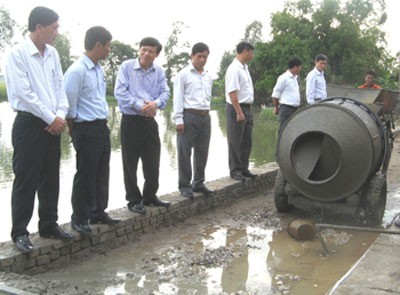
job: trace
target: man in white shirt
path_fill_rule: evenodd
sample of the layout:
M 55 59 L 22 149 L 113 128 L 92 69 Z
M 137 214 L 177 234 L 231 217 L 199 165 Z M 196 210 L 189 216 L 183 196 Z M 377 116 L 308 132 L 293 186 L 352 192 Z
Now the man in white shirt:
M 306 96 L 308 104 L 313 104 L 318 102 L 323 99 L 326 99 L 327 97 L 326 83 L 324 75 L 324 71 L 328 63 L 328 59 L 326 55 L 322 54 L 318 54 L 315 58 L 315 68 L 309 72 L 306 78 Z
M 288 118 L 297 110 L 300 105 L 301 100 L 300 97 L 300 92 L 298 80 L 298 76 L 301 70 L 301 66 L 302 64 L 301 60 L 297 58 L 294 58 L 288 61 L 288 70 L 284 73 L 279 76 L 273 90 L 272 94 L 272 98 L 274 105 L 274 114 L 279 115 L 279 121 L 280 125 L 278 133 L 280 133 L 282 127 Z
M 229 154 L 229 165 L 231 178 L 241 181 L 245 180 L 245 177 L 253 178 L 257 176 L 249 171 L 249 160 L 252 144 L 253 117 L 251 107 L 254 100 L 254 92 L 252 79 L 248 70 L 247 63 L 253 59 L 254 55 L 254 48 L 249 42 L 240 42 L 236 48 L 237 55 L 228 68 L 225 77 L 226 111 L 227 125 L 227 134 Z
M 205 186 L 205 168 L 207 163 L 209 146 L 211 131 L 211 122 L 209 113 L 212 87 L 212 79 L 209 73 L 203 69 L 208 59 L 209 51 L 209 47 L 205 44 L 200 42 L 195 44 L 192 49 L 191 56 L 191 63 L 179 72 L 174 83 L 174 94 L 173 103 L 174 119 L 176 124 L 177 138 L 178 170 L 179 177 L 178 184 L 180 192 L 184 197 L 193 198 L 193 192 L 202 192 L 206 194 L 213 192 Z M 192 167 L 191 162 L 192 148 L 194 168 L 192 181 Z
M 63 76 L 59 56 L 56 49 L 52 45 L 58 33 L 58 15 L 51 9 L 44 7 L 35 7 L 30 14 L 28 24 L 30 34 L 26 41 L 14 48 L 8 57 L 6 64 L 6 81 L 9 104 L 17 113 L 12 132 L 12 139 L 14 151 L 13 158 L 13 167 L 15 176 L 12 193 L 12 238 L 18 250 L 24 253 L 29 253 L 34 249 L 29 239 L 28 225 L 33 213 L 34 199 L 37 191 L 39 202 L 39 233 L 42 237 L 66 240 L 74 238 L 57 225 L 58 213 L 60 148 L 60 135 L 66 125 L 65 117 L 68 110 L 68 101 L 63 86 Z

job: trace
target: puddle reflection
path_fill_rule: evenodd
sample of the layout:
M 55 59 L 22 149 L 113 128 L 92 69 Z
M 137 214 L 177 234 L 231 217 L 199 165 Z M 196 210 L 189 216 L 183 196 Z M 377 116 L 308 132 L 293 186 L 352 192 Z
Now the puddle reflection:
M 101 294 L 150 294 L 191 294 L 230 294 L 238 292 L 245 294 L 324 294 L 336 283 L 361 256 L 378 235 L 369 233 L 355 232 L 348 234 L 341 232 L 329 232 L 330 237 L 327 242 L 332 254 L 325 258 L 318 238 L 308 242 L 301 242 L 291 239 L 286 231 L 278 231 L 257 226 L 232 227 L 226 226 L 213 226 L 206 228 L 196 225 L 191 225 L 188 233 L 179 235 L 173 231 L 161 235 L 153 234 L 144 235 L 142 241 L 112 251 L 109 256 L 101 257 L 101 264 L 96 258 L 81 265 L 70 267 L 66 270 L 39 275 L 38 277 L 48 279 L 62 279 L 84 288 L 90 288 Z M 337 243 L 343 236 L 347 236 L 346 241 Z M 83 283 L 81 277 L 85 278 Z

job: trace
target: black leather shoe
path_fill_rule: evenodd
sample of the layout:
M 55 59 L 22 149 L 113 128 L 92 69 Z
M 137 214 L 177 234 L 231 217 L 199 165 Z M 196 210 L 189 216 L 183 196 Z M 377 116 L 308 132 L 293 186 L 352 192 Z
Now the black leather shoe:
M 111 218 L 108 214 L 105 213 L 99 217 L 94 217 L 90 218 L 90 224 L 100 224 L 113 225 L 117 224 L 122 220 L 116 219 Z
M 24 253 L 28 253 L 32 252 L 34 248 L 29 239 L 28 235 L 22 235 L 17 237 L 16 237 L 15 241 L 16 247 L 20 252 Z
M 79 233 L 83 236 L 85 237 L 89 237 L 93 235 L 93 232 L 89 225 L 87 223 L 83 223 L 79 224 L 75 222 L 71 222 L 71 225 L 72 229 L 73 229 Z
M 244 181 L 245 179 L 245 178 L 241 172 L 239 171 L 240 172 L 235 172 L 231 174 L 231 178 L 239 181 Z
M 74 238 L 74 237 L 67 232 L 63 230 L 60 226 L 56 224 L 56 225 L 53 226 L 47 229 L 48 230 L 39 231 L 39 235 L 44 238 L 52 238 L 62 240 L 70 240 Z
M 143 205 L 148 206 L 164 207 L 168 208 L 169 207 L 171 203 L 166 201 L 164 201 L 160 199 L 157 197 L 154 198 L 149 200 L 143 200 Z
M 209 189 L 204 183 L 201 183 L 199 184 L 194 187 L 193 188 L 193 192 L 200 192 L 208 195 L 209 194 L 215 193 L 214 192 L 214 191 Z
M 257 177 L 257 175 L 252 173 L 248 170 L 247 171 L 243 171 L 242 174 L 244 177 L 251 178 L 253 179 Z
M 144 215 L 145 213 L 146 215 L 146 208 L 141 204 L 134 204 L 128 203 L 128 205 L 127 206 L 130 211 Z
M 181 195 L 184 197 L 188 198 L 189 199 L 193 199 L 194 197 L 193 193 L 192 191 L 184 190 L 186 191 L 181 191 Z
M 400 217 L 398 217 L 395 223 L 395 226 L 400 228 Z

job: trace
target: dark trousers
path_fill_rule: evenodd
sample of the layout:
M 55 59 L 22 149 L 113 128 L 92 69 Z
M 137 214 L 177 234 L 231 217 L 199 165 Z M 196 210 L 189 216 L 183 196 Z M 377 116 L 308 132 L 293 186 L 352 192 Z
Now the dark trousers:
M 178 184 L 180 190 L 191 190 L 192 186 L 195 186 L 205 181 L 205 168 L 207 163 L 209 146 L 211 131 L 211 120 L 209 114 L 205 115 L 201 115 L 189 112 L 184 112 L 184 134 L 177 134 L 178 168 L 178 173 L 179 177 Z M 194 175 L 192 185 L 190 183 L 192 179 L 192 167 L 191 162 L 192 148 L 193 150 L 193 173 Z
M 110 138 L 110 133 L 105 120 L 97 120 L 92 122 L 88 122 L 74 123 L 72 131 L 72 140 L 76 153 L 76 171 L 73 182 L 72 197 L 71 201 L 72 203 L 73 213 L 71 218 L 73 222 L 80 224 L 85 223 L 92 217 L 101 217 L 108 205 L 109 191 L 109 166 L 111 149 Z
M 12 144 L 14 149 L 13 158 L 13 169 L 15 176 L 12 192 L 12 230 L 11 235 L 14 242 L 19 235 L 29 234 L 27 227 L 31 218 L 33 213 L 35 195 L 37 191 L 39 203 L 39 232 L 45 231 L 56 224 L 58 217 L 57 209 L 59 194 L 59 174 L 60 152 L 60 136 L 54 136 L 44 130 L 47 125 L 43 120 L 26 113 L 19 113 L 15 119 L 12 131 Z
M 249 159 L 251 151 L 252 145 L 252 137 L 253 121 L 253 117 L 251 109 L 251 105 L 240 104 L 245 118 L 244 122 L 237 122 L 236 117 L 236 112 L 231 104 L 227 103 L 226 106 L 227 132 L 228 145 L 229 155 L 229 167 L 231 175 L 236 172 L 241 172 L 248 171 L 249 165 Z
M 157 122 L 152 118 L 146 118 L 141 116 L 127 115 L 123 115 L 121 122 L 121 143 L 124 177 L 126 192 L 126 200 L 134 205 L 140 203 L 143 199 L 150 200 L 156 197 L 156 194 L 159 187 L 159 173 L 161 146 Z M 141 159 L 144 178 L 145 180 L 142 195 L 137 184 L 137 167 L 139 159 Z
M 295 113 L 298 108 L 297 107 L 281 104 L 279 108 L 279 121 L 280 125 L 279 127 L 278 134 L 280 134 L 281 130 L 283 127 L 288 118 L 294 113 Z

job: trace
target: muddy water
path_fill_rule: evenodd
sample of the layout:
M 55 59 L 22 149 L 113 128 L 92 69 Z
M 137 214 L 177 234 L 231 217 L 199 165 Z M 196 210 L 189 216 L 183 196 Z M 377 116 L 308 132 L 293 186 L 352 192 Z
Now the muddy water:
M 291 238 L 286 231 L 286 224 L 297 215 L 297 211 L 290 215 L 281 215 L 272 210 L 268 201 L 266 205 L 264 196 L 260 196 L 235 205 L 230 208 L 187 219 L 184 223 L 142 236 L 139 241 L 115 250 L 79 265 L 72 266 L 65 270 L 61 270 L 37 276 L 42 279 L 62 280 L 92 291 L 96 294 L 309 294 L 324 294 L 354 265 L 376 238 L 375 234 L 356 232 L 344 232 L 329 230 L 322 232 L 330 253 L 327 257 L 323 255 L 323 250 L 317 237 L 310 241 L 300 242 Z

